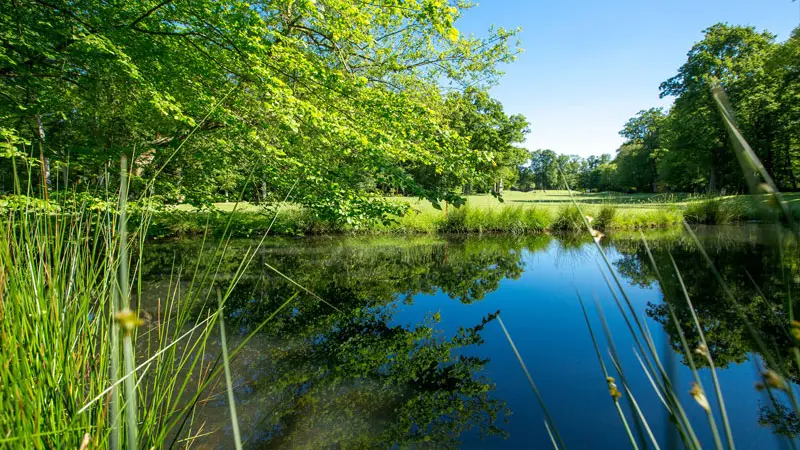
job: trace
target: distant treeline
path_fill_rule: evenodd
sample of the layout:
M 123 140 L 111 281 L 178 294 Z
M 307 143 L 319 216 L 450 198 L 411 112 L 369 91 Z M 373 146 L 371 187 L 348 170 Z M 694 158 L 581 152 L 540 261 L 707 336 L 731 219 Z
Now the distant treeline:
M 705 30 L 705 38 L 690 49 L 687 60 L 678 70 L 677 74 L 660 85 L 661 97 L 675 96 L 674 106 L 667 111 L 659 107 L 641 111 L 628 121 L 620 133 L 626 140 L 613 159 L 607 154 L 584 159 L 577 156 L 557 155 L 551 150 L 534 150 L 528 164 L 519 167 L 516 186 L 522 190 L 562 188 L 565 179 L 575 189 L 651 192 L 670 191 L 697 192 L 744 192 L 746 186 L 729 137 L 711 95 L 711 83 L 719 82 L 729 96 L 742 132 L 780 188 L 784 190 L 797 190 L 800 165 L 800 29 L 796 29 L 785 43 L 776 43 L 774 35 L 747 27 L 718 24 Z M 558 176 L 558 165 L 566 176 L 564 180 Z

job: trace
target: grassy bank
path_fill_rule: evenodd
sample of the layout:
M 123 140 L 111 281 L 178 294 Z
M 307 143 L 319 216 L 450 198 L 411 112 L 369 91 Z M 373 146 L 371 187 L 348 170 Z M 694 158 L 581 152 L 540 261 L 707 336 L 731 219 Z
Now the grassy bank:
M 292 236 L 338 234 L 425 234 L 448 233 L 490 233 L 501 232 L 519 234 L 582 230 L 582 220 L 566 191 L 530 192 L 512 192 L 505 193 L 503 203 L 490 195 L 467 196 L 466 205 L 459 208 L 444 204 L 440 210 L 427 201 L 408 197 L 392 197 L 393 201 L 405 203 L 410 207 L 405 215 L 393 217 L 388 223 L 350 224 L 324 221 L 305 208 L 289 203 L 267 207 L 245 203 L 218 203 L 210 210 L 197 210 L 185 204 L 154 209 L 138 206 L 132 215 L 134 220 L 146 209 L 149 221 L 148 236 L 158 238 L 221 232 L 226 229 L 232 236 L 241 237 L 261 236 L 268 230 L 275 235 Z M 769 206 L 770 197 L 745 195 L 710 197 L 675 194 L 574 193 L 575 200 L 584 214 L 592 218 L 592 227 L 603 231 L 666 228 L 677 226 L 684 220 L 696 224 L 723 224 L 765 219 L 763 206 Z M 75 211 L 75 207 L 65 208 L 31 202 L 37 211 L 50 213 Z M 800 219 L 800 194 L 787 194 L 787 202 L 793 215 Z M 19 209 L 9 197 L 0 201 L 0 210 Z
M 272 234 L 290 236 L 347 233 L 433 234 L 438 233 L 479 233 L 502 232 L 522 234 L 582 229 L 581 219 L 571 202 L 567 191 L 530 192 L 512 192 L 504 193 L 503 203 L 489 195 L 469 195 L 465 206 L 458 208 L 442 205 L 443 209 L 437 209 L 428 201 L 407 197 L 395 197 L 395 201 L 409 203 L 410 209 L 405 215 L 397 217 L 390 223 L 357 226 L 330 223 L 319 220 L 310 212 L 296 205 L 288 204 L 281 206 L 277 215 L 275 208 L 267 209 L 255 205 L 226 203 L 215 204 L 215 211 L 197 211 L 184 205 L 167 209 L 156 214 L 149 231 L 152 237 L 165 237 L 201 233 L 205 230 L 222 230 L 230 222 L 230 231 L 234 236 L 247 237 L 261 235 L 269 229 Z M 767 197 L 741 196 L 704 197 L 685 194 L 658 194 L 574 193 L 575 198 L 584 214 L 592 217 L 594 227 L 601 230 L 628 230 L 666 228 L 679 225 L 684 218 L 690 223 L 707 224 L 720 224 L 759 219 L 758 205 L 768 201 Z M 800 194 L 790 194 L 788 200 L 796 214 L 800 211 Z
M 155 214 L 148 233 L 153 237 L 166 237 L 202 233 L 206 230 L 222 230 L 230 221 L 229 232 L 238 237 L 247 237 L 261 235 L 269 229 L 272 235 L 311 235 L 349 233 L 362 234 L 383 234 L 487 233 L 501 232 L 518 234 L 578 230 L 581 224 L 580 216 L 572 205 L 563 205 L 552 207 L 526 206 L 512 204 L 484 205 L 475 206 L 468 204 L 459 208 L 449 207 L 447 211 L 441 211 L 431 208 L 422 210 L 413 208 L 403 216 L 395 217 L 392 222 L 383 224 L 377 223 L 360 227 L 333 224 L 317 220 L 311 213 L 294 205 L 282 209 L 276 216 L 274 211 L 263 211 L 252 208 L 245 208 L 234 213 L 223 211 L 192 211 L 173 209 Z M 617 229 L 663 228 L 680 224 L 684 214 L 676 208 L 620 209 L 609 206 L 581 205 L 584 213 L 598 219 L 595 223 L 597 228 L 605 230 Z

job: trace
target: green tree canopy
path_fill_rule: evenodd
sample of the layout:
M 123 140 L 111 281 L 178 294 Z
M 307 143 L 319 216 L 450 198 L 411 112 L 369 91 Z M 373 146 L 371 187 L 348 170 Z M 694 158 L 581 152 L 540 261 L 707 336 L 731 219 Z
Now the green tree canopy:
M 502 191 L 504 183 L 513 184 L 517 177 L 517 167 L 527 160 L 527 151 L 515 145 L 524 142 L 525 136 L 530 132 L 528 120 L 521 114 L 507 115 L 499 101 L 490 97 L 486 91 L 470 88 L 462 92 L 454 92 L 447 96 L 445 106 L 448 111 L 449 127 L 468 140 L 468 146 L 474 153 L 478 169 L 472 177 L 456 181 L 456 184 L 465 186 L 465 193 L 475 190 L 484 192 L 488 190 L 498 193 Z
M 293 198 L 329 219 L 380 217 L 392 207 L 374 197 L 366 179 L 398 186 L 434 201 L 449 195 L 443 188 L 423 185 L 402 167 L 430 167 L 443 176 L 474 177 L 481 157 L 447 124 L 445 102 L 438 86 L 443 82 L 455 87 L 484 86 L 498 79 L 497 64 L 512 61 L 515 49 L 509 41 L 516 32 L 497 28 L 484 37 L 460 36 L 454 24 L 469 4 L 439 0 L 385 0 L 356 4 L 342 0 L 313 0 L 265 2 L 201 1 L 188 3 L 138 0 L 114 5 L 95 0 L 43 2 L 0 1 L 0 126 L 30 142 L 24 151 L 40 158 L 45 178 L 54 183 L 49 167 L 69 165 L 58 183 L 97 183 L 107 162 L 127 153 L 141 179 L 135 189 L 141 191 L 146 180 L 159 173 L 154 191 L 169 198 L 201 204 L 217 199 L 222 191 L 242 189 L 247 182 L 278 199 L 297 181 Z
M 557 163 L 558 156 L 554 151 L 547 149 L 541 149 L 530 152 L 530 167 L 536 187 L 540 189 L 553 189 L 557 187 L 558 179 L 558 170 Z
M 666 174 L 670 183 L 680 189 L 695 188 L 701 183 L 705 183 L 711 192 L 721 187 L 740 188 L 742 180 L 726 130 L 711 96 L 711 83 L 719 82 L 728 93 L 735 105 L 743 106 L 748 97 L 761 94 L 766 86 L 765 63 L 775 47 L 773 35 L 767 32 L 758 32 L 752 27 L 731 26 L 726 24 L 717 24 L 704 31 L 704 39 L 694 45 L 687 55 L 687 60 L 679 69 L 677 74 L 660 85 L 661 96 L 676 96 L 675 103 L 670 113 L 670 129 L 667 137 L 669 150 L 665 157 L 665 164 L 672 167 Z

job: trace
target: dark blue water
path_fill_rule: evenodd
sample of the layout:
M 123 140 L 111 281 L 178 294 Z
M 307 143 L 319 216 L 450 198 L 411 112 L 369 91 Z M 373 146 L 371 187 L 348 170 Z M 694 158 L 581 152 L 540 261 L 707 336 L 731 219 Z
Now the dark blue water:
M 334 306 L 303 293 L 261 333 L 234 364 L 240 418 L 252 448 L 462 448 L 485 449 L 552 448 L 541 408 L 497 320 L 486 320 L 499 311 L 551 414 L 554 425 L 568 448 L 631 448 L 611 397 L 577 295 L 582 296 L 606 366 L 621 387 L 620 377 L 613 368 L 598 308 L 604 313 L 629 386 L 661 448 L 682 447 L 667 412 L 636 355 L 634 339 L 602 274 L 610 274 L 593 242 L 573 237 L 447 237 L 269 240 L 233 293 L 228 320 L 237 331 L 233 345 L 298 289 L 266 266 L 273 266 Z M 800 426 L 790 408 L 777 415 L 771 401 L 754 387 L 763 364 L 757 344 L 736 310 L 747 315 L 778 358 L 789 359 L 791 343 L 786 337 L 786 293 L 796 288 L 796 279 L 785 276 L 797 266 L 796 250 L 780 252 L 764 229 L 738 227 L 699 230 L 702 242 L 739 304 L 732 305 L 691 241 L 679 232 L 653 234 L 647 237 L 665 285 L 660 284 L 638 236 L 613 236 L 601 243 L 632 305 L 634 312 L 650 333 L 660 359 L 703 447 L 714 447 L 706 413 L 689 394 L 694 379 L 679 341 L 677 329 L 664 310 L 665 295 L 673 304 L 692 349 L 699 341 L 668 256 L 673 254 L 684 277 L 714 356 L 735 441 L 739 448 L 781 448 Z M 144 265 L 145 276 L 154 292 L 165 280 L 164 262 L 178 254 L 178 263 L 192 264 L 196 242 L 185 241 L 154 245 L 152 260 Z M 231 440 L 222 396 L 199 413 L 218 432 L 204 440 L 207 447 L 227 448 Z M 724 439 L 721 421 L 707 364 L 695 353 L 703 385 Z M 634 418 L 625 392 L 620 404 L 637 436 Z M 797 369 L 786 361 L 779 371 L 796 380 Z M 774 393 L 779 407 L 789 404 L 783 391 Z M 478 326 L 478 332 L 465 334 L 463 330 Z
M 635 355 L 633 340 L 593 257 L 595 251 L 590 243 L 576 250 L 563 251 L 556 240 L 535 253 L 526 251 L 522 259 L 526 268 L 518 280 L 506 279 L 497 290 L 478 303 L 465 305 L 441 293 L 416 298 L 414 304 L 402 307 L 393 319 L 400 323 L 416 323 L 430 310 L 442 312 L 441 329 L 447 334 L 453 334 L 461 324 L 477 323 L 483 315 L 501 309 L 503 319 L 547 404 L 558 429 L 569 448 L 621 448 L 628 442 L 615 407 L 611 401 L 581 309 L 576 290 L 587 300 L 596 295 L 604 311 L 633 391 L 655 435 L 667 443 L 667 415 Z M 483 335 L 486 342 L 471 353 L 492 358 L 485 374 L 496 384 L 496 395 L 505 400 L 513 413 L 506 427 L 508 439 L 490 439 L 482 441 L 474 436 L 465 439 L 463 448 L 545 448 L 549 442 L 542 411 L 500 327 L 488 326 Z M 755 370 L 751 363 L 729 365 L 720 375 L 736 441 L 741 448 L 769 448 L 776 441 L 769 429 L 757 425 L 760 396 L 754 388 Z M 624 287 L 638 314 L 644 318 L 648 302 L 661 302 L 662 295 L 657 286 L 644 288 L 625 281 Z M 684 404 L 704 443 L 712 445 L 705 414 L 689 395 L 683 396 Z M 666 336 L 657 322 L 647 317 L 647 323 L 663 359 L 673 352 L 664 346 Z M 686 395 L 694 377 L 688 368 L 675 361 L 680 367 L 673 383 Z M 593 303 L 589 308 L 592 313 L 594 331 L 602 336 L 602 325 L 595 315 Z M 713 383 L 706 372 L 702 381 L 709 390 Z M 614 262 L 620 256 L 610 248 L 609 255 Z

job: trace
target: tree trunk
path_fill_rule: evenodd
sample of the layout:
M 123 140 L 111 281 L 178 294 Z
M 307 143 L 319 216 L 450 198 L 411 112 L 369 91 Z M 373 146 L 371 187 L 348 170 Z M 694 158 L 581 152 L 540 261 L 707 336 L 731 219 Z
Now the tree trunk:
M 790 180 L 793 192 L 797 190 L 797 182 L 791 160 L 791 139 L 788 133 L 786 137 L 785 152 L 785 172 Z
M 66 164 L 62 165 L 62 167 L 63 188 L 66 190 L 68 187 L 68 174 L 69 176 L 68 170 L 68 166 L 69 165 Z
M 715 167 L 712 167 L 709 181 L 708 190 L 709 193 L 715 193 L 717 189 L 716 188 L 716 172 Z
M 657 194 L 658 190 L 658 168 L 656 159 L 650 158 L 653 178 L 652 185 L 652 192 Z
M 45 135 L 43 126 L 40 115 L 36 115 L 36 119 L 38 131 L 41 168 L 41 182 L 43 191 L 44 199 L 48 201 L 48 186 L 50 183 L 50 159 L 45 157 L 43 148 L 45 139 Z

